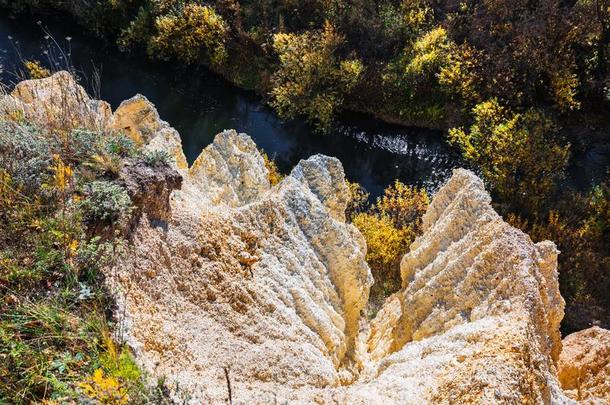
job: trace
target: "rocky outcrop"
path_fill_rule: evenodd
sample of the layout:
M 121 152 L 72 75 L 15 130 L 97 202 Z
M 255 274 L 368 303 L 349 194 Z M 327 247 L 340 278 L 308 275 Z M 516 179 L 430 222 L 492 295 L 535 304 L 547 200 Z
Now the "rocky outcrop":
M 433 401 L 454 397 L 466 402 L 486 403 L 495 402 L 519 403 L 525 398 L 536 403 L 561 401 L 562 396 L 555 378 L 555 362 L 561 349 L 559 329 L 564 303 L 559 293 L 557 279 L 557 250 L 551 242 L 533 244 L 528 236 L 504 222 L 491 206 L 481 180 L 469 171 L 457 170 L 449 181 L 435 196 L 423 219 L 423 235 L 412 244 L 410 253 L 403 258 L 401 265 L 403 289 L 390 298 L 372 325 L 369 347 L 372 359 L 396 367 L 396 359 L 403 359 L 402 351 L 410 352 L 409 347 L 415 343 L 426 346 L 422 362 L 449 356 L 427 372 L 426 387 L 433 394 L 425 399 Z M 452 351 L 425 343 L 443 336 L 445 345 L 451 342 Z M 404 360 L 398 360 L 407 367 Z
M 197 399 L 217 403 L 227 400 L 226 368 L 231 379 L 233 400 L 239 403 L 263 403 L 283 401 L 358 403 L 433 403 L 455 398 L 463 402 L 568 402 L 557 382 L 555 364 L 561 345 L 558 329 L 563 313 L 563 301 L 558 292 L 556 268 L 557 251 L 551 242 L 533 244 L 527 235 L 507 225 L 493 210 L 482 182 L 471 173 L 460 169 L 438 193 L 424 220 L 425 234 L 417 240 L 402 264 L 404 290 L 390 298 L 370 326 L 361 316 L 372 280 L 364 258 L 366 248 L 359 233 L 344 220 L 347 193 L 339 161 L 319 155 L 302 162 L 279 185 L 270 188 L 263 162 L 249 137 L 229 131 L 220 134 L 185 174 L 183 189 L 172 194 L 173 220 L 167 232 L 141 225 L 131 255 L 119 265 L 120 283 L 131 287 L 124 304 L 130 316 L 128 334 L 140 358 L 154 374 L 170 376 Z
M 597 327 L 593 327 L 569 335 L 563 341 L 563 349 L 558 362 L 559 377 L 562 387 L 568 396 L 583 403 L 596 404 L 605 404 L 610 403 L 610 331 Z
M 130 294 L 124 299 L 130 340 L 140 359 L 157 375 L 166 375 L 199 400 L 222 403 L 228 396 L 223 368 L 228 368 L 234 389 L 234 401 L 270 402 L 275 398 L 299 398 L 298 389 L 311 390 L 351 383 L 358 365 L 357 342 L 361 312 L 366 304 L 372 279 L 364 258 L 364 242 L 354 227 L 330 216 L 326 204 L 337 204 L 335 195 L 348 192 L 328 182 L 340 175 L 339 187 L 344 187 L 340 165 L 336 160 L 321 156 L 312 157 L 308 163 L 327 169 L 322 179 L 298 168 L 273 190 L 266 179 L 266 189 L 247 187 L 249 180 L 265 167 L 261 159 L 260 166 L 226 171 L 227 186 L 200 188 L 197 184 L 202 168 L 211 167 L 215 174 L 230 165 L 221 156 L 236 156 L 227 152 L 226 147 L 235 148 L 237 144 L 255 151 L 251 139 L 229 130 L 221 135 L 198 159 L 200 167 L 185 174 L 183 190 L 174 192 L 172 199 L 173 218 L 166 231 L 143 224 L 136 230 L 132 250 L 117 267 L 119 284 L 129 286 Z M 229 196 L 227 203 L 212 204 L 220 195 Z M 205 208 L 196 213 L 193 206 Z
M 136 220 L 141 214 L 145 213 L 149 220 L 156 220 L 167 222 L 170 218 L 171 211 L 170 200 L 171 191 L 181 188 L 182 182 L 182 177 L 176 170 L 169 166 L 162 164 L 154 167 L 141 160 L 126 162 L 119 172 L 119 179 L 125 187 L 136 210 L 135 214 Z
M 161 120 L 155 107 L 144 97 L 140 95 L 136 95 L 130 99 L 123 101 L 108 121 L 106 121 L 106 128 L 110 130 L 121 131 L 133 139 L 135 143 L 149 150 L 160 150 L 168 152 L 173 158 L 176 167 L 183 169 L 187 167 L 186 159 L 183 153 L 179 133 L 166 122 Z
M 83 87 L 79 86 L 72 75 L 63 71 L 44 79 L 23 81 L 16 85 L 10 96 L 0 98 L 0 117 L 5 116 L 15 119 L 24 119 L 53 128 L 86 128 L 98 130 L 105 128 L 112 114 L 111 106 L 104 101 L 92 100 Z
M 147 175 L 132 167 L 126 177 L 137 179 L 131 188 L 145 197 L 143 207 L 150 205 L 152 210 L 138 219 L 127 252 L 106 275 L 119 305 L 121 333 L 136 353 L 137 358 L 153 377 L 163 377 L 177 401 L 187 398 L 192 403 L 225 403 L 229 398 L 228 379 L 232 403 L 464 403 L 572 403 L 560 389 L 556 365 L 561 349 L 559 330 L 564 305 L 557 286 L 557 250 L 552 242 L 533 243 L 527 235 L 505 223 L 493 210 L 482 182 L 469 171 L 457 170 L 451 180 L 438 191 L 424 218 L 424 234 L 416 240 L 401 263 L 402 289 L 388 299 L 372 322 L 362 316 L 373 279 L 365 261 L 366 245 L 358 231 L 344 220 L 348 194 L 340 161 L 320 154 L 300 162 L 286 178 L 272 188 L 263 160 L 249 136 L 225 130 L 202 153 L 191 167 L 187 166 L 177 132 L 160 119 L 153 105 L 140 95 L 123 103 L 112 116 L 98 115 L 94 122 L 103 122 L 107 130 L 123 130 L 146 149 L 167 151 L 172 157 L 172 166 L 183 178 L 181 186 L 169 195 L 161 193 L 161 204 L 151 203 L 157 186 L 145 187 Z M 162 227 L 151 217 L 161 217 L 166 221 Z M 159 179 L 153 183 L 171 189 Z

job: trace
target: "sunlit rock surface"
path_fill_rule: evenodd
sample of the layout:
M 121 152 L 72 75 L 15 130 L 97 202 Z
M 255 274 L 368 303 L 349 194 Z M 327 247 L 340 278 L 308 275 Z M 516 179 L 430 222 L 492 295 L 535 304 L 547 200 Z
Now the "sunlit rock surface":
M 111 116 L 104 103 L 85 99 L 74 81 L 63 76 L 25 83 L 11 95 L 0 100 L 0 114 L 57 122 L 62 118 L 58 103 L 87 106 L 80 125 L 122 130 L 147 149 L 168 151 L 182 179 L 181 189 L 171 192 L 169 213 L 163 204 L 151 212 L 162 212 L 163 222 L 149 220 L 146 209 L 135 227 L 127 250 L 114 267 L 106 270 L 108 282 L 118 302 L 119 337 L 125 338 L 152 377 L 164 378 L 177 403 L 186 398 L 192 403 L 227 403 L 229 378 L 233 403 L 398 403 L 572 403 L 560 389 L 556 366 L 561 350 L 559 328 L 564 306 L 557 284 L 557 250 L 552 242 L 533 243 L 527 235 L 509 226 L 493 210 L 480 178 L 461 169 L 437 193 L 424 218 L 424 234 L 416 240 L 402 262 L 403 289 L 389 298 L 372 322 L 362 316 L 373 280 L 365 260 L 366 242 L 354 227 L 344 221 L 348 194 L 340 161 L 319 154 L 299 163 L 282 182 L 271 188 L 264 162 L 249 136 L 226 130 L 188 168 L 177 132 L 160 119 L 153 105 L 140 95 L 126 101 Z M 78 94 L 78 100 L 65 100 L 64 94 Z
M 76 83 L 72 75 L 67 72 L 59 72 L 49 77 L 39 80 L 28 80 L 20 82 L 14 89 L 10 96 L 2 97 L 0 94 L 0 116 L 19 120 L 23 118 L 55 128 L 77 128 L 102 129 L 107 125 L 112 113 L 110 105 L 104 101 L 92 100 L 84 89 Z
M 593 327 L 568 335 L 563 341 L 563 350 L 560 355 L 558 366 L 559 372 L 559 379 L 563 388 L 568 396 L 584 403 L 595 404 L 610 404 L 610 331 L 597 327 Z

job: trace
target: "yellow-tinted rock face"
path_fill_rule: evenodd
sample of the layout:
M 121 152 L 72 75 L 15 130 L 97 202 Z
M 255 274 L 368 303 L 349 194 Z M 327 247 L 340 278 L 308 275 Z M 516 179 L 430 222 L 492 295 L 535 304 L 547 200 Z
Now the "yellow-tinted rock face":
M 74 78 L 67 72 L 59 72 L 45 79 L 23 81 L 17 85 L 10 95 L 0 99 L 0 117 L 21 118 L 55 128 L 79 128 L 102 129 L 106 126 L 112 113 L 110 105 L 106 102 L 90 99 L 85 90 L 77 84 Z
M 139 145 L 151 150 L 164 150 L 173 158 L 178 168 L 184 169 L 188 166 L 183 152 L 179 135 L 176 130 L 169 126 L 166 122 L 161 120 L 156 109 L 144 96 L 136 95 L 130 99 L 122 102 L 112 116 L 106 127 L 110 129 L 123 132 L 135 141 Z
M 131 236 L 129 250 L 106 275 L 118 302 L 122 334 L 152 377 L 164 377 L 176 400 L 187 397 L 191 403 L 226 403 L 228 397 L 225 370 L 229 373 L 234 403 L 329 403 L 354 404 L 489 403 L 571 403 L 559 387 L 555 363 L 561 350 L 559 328 L 564 304 L 558 290 L 556 264 L 558 252 L 552 242 L 533 243 L 527 235 L 509 226 L 493 210 L 480 178 L 461 169 L 436 194 L 424 218 L 424 234 L 416 240 L 401 264 L 403 289 L 389 298 L 371 323 L 362 316 L 373 280 L 365 259 L 366 245 L 358 231 L 344 220 L 348 194 L 341 162 L 319 154 L 299 163 L 287 178 L 271 188 L 263 159 L 249 136 L 226 130 L 204 149 L 194 165 L 188 169 L 177 132 L 160 119 L 153 105 L 140 95 L 124 102 L 112 116 L 98 115 L 107 129 L 126 131 L 145 148 L 168 151 L 183 178 L 182 187 L 172 193 L 167 226 L 159 227 L 144 215 Z M 48 82 L 30 82 L 17 96 L 0 100 L 0 107 L 13 103 L 59 103 L 62 98 Z M 32 93 L 26 89 L 43 86 L 46 92 Z M 57 106 L 44 106 L 52 112 Z
M 587 403 L 595 403 L 606 404 L 610 403 L 610 331 L 597 327 L 593 327 L 588 329 L 571 334 L 563 340 L 563 350 L 560 356 L 558 365 L 559 379 L 566 394 L 571 398 Z

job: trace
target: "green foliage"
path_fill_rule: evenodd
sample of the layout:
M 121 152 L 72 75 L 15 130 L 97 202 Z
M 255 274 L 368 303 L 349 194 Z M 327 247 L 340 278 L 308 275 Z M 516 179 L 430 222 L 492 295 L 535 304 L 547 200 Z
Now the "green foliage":
M 446 62 L 447 55 L 450 44 L 448 39 L 446 30 L 441 27 L 437 27 L 425 33 L 414 42 L 411 49 L 403 56 L 404 60 L 402 65 L 403 73 L 409 81 L 417 82 L 421 78 L 436 74 L 439 70 Z
M 87 184 L 85 191 L 86 197 L 80 204 L 85 220 L 89 222 L 100 222 L 111 223 L 123 219 L 130 214 L 132 207 L 131 200 L 125 188 L 115 183 L 104 180 L 97 180 Z
M 71 314 L 62 310 L 62 305 L 52 302 L 48 304 L 27 302 L 20 302 L 10 310 L 0 313 L 0 355 L 4 359 L 0 366 L 0 378 L 4 383 L 0 385 L 0 400 L 11 401 L 8 403 L 25 403 L 36 398 L 47 398 L 59 400 L 77 396 L 69 382 L 85 367 L 85 356 L 79 351 L 88 347 L 86 339 L 91 337 L 81 323 Z
M 478 63 L 480 62 L 481 56 L 478 51 L 466 43 L 459 46 L 453 46 L 449 48 L 445 63 L 441 66 L 438 78 L 441 89 L 450 97 L 462 102 L 467 105 L 471 105 L 480 101 L 480 96 L 479 91 L 482 79 L 478 74 Z
M 317 129 L 323 131 L 329 128 L 334 113 L 357 82 L 362 74 L 363 66 L 358 59 L 343 59 L 338 56 L 338 49 L 345 40 L 330 23 L 326 23 L 323 30 L 318 32 L 306 32 L 302 34 L 292 34 L 278 33 L 273 36 L 273 48 L 277 52 L 280 62 L 280 66 L 272 78 L 273 86 L 271 92 L 272 100 L 271 104 L 275 107 L 280 115 L 286 118 L 292 118 L 298 115 L 304 115 L 315 124 Z
M 85 27 L 96 34 L 117 39 L 123 49 L 146 49 L 153 58 L 176 59 L 187 63 L 202 62 L 236 83 L 270 94 L 278 111 L 286 117 L 303 114 L 326 128 L 333 111 L 345 106 L 434 126 L 444 126 L 456 108 L 468 110 L 481 101 L 497 97 L 518 112 L 543 105 L 560 115 L 570 115 L 584 106 L 602 112 L 608 107 L 607 89 L 610 78 L 610 17 L 607 2 L 579 1 L 574 2 L 507 0 L 481 3 L 420 0 L 348 2 L 341 0 L 295 2 L 290 0 L 246 2 L 221 0 L 205 3 L 194 0 L 119 0 L 91 2 L 86 1 L 30 0 L 15 2 L 3 0 L 0 5 L 18 12 L 55 8 L 70 13 Z M 351 89 L 331 75 L 316 76 L 322 66 L 337 65 L 343 60 L 356 60 L 352 55 L 359 55 L 358 64 L 352 64 L 342 76 L 360 79 Z M 323 39 L 328 26 L 342 34 L 339 48 Z M 328 46 L 335 62 L 320 62 L 315 56 Z M 302 57 L 304 63 L 287 63 L 282 58 L 287 52 Z M 287 83 L 297 83 L 305 82 L 303 90 Z M 37 78 L 42 70 L 34 67 L 33 73 Z M 277 64 L 272 51 L 280 56 Z
M 171 159 L 170 155 L 165 151 L 157 150 L 149 151 L 143 154 L 142 159 L 148 166 L 155 167 L 167 167 L 170 165 Z
M 119 134 L 114 134 L 106 141 L 105 146 L 105 153 L 123 158 L 135 156 L 137 151 L 136 144 L 131 138 L 126 135 L 122 133 L 117 133 Z
M 85 130 L 69 131 L 65 128 L 40 128 L 23 121 L 0 121 L 0 254 L 0 384 L 0 403 L 22 404 L 49 401 L 60 403 L 86 402 L 87 391 L 82 387 L 97 370 L 112 378 L 117 387 L 128 396 L 130 403 L 163 402 L 163 395 L 149 390 L 144 383 L 144 378 L 126 347 L 115 343 L 109 338 L 106 312 L 113 305 L 102 281 L 101 267 L 112 263 L 124 242 L 116 237 L 103 240 L 87 231 L 90 225 L 85 220 L 108 220 L 129 214 L 129 199 L 124 189 L 108 180 L 99 180 L 89 172 L 89 164 L 97 153 L 131 154 L 120 136 Z M 82 201 L 81 189 L 89 190 L 88 198 Z
M 454 46 L 448 37 L 445 29 L 441 27 L 436 27 L 428 31 L 423 32 L 412 41 L 407 43 L 401 54 L 396 60 L 389 63 L 383 76 L 383 83 L 388 92 L 387 97 L 390 113 L 398 115 L 401 119 L 409 121 L 436 123 L 442 121 L 444 114 L 442 104 L 444 100 L 438 84 L 438 75 L 449 62 L 449 56 Z
M 558 180 L 562 178 L 569 156 L 569 144 L 565 145 L 558 142 L 556 134 L 557 129 L 553 122 L 543 114 L 535 110 L 529 110 L 524 113 L 514 113 L 504 107 L 494 98 L 476 106 L 473 110 L 474 122 L 469 131 L 460 128 L 449 130 L 449 141 L 460 147 L 465 158 L 475 163 L 481 170 L 484 176 L 503 199 L 519 209 L 530 211 L 539 208 L 544 201 L 548 199 Z
M 561 201 L 546 215 L 532 221 L 528 221 L 515 214 L 508 215 L 509 222 L 527 232 L 534 241 L 551 240 L 555 242 L 561 252 L 559 256 L 559 278 L 562 295 L 567 301 L 566 322 L 568 328 L 574 330 L 588 327 L 588 320 L 580 318 L 577 311 L 572 311 L 573 306 L 583 306 L 593 313 L 596 318 L 606 322 L 610 320 L 609 315 L 602 310 L 610 306 L 610 298 L 607 293 L 610 288 L 610 248 L 607 242 L 610 235 L 610 187 L 605 183 L 595 187 L 587 194 L 572 193 L 565 199 Z
M 139 9 L 127 26 L 121 27 L 121 31 L 117 43 L 120 49 L 124 51 L 127 51 L 137 47 L 145 47 L 154 32 L 154 23 L 156 14 L 160 12 L 157 5 L 147 0 Z
M 29 125 L 25 125 L 12 121 L 0 121 L 0 165 L 5 171 L 17 188 L 22 188 L 26 190 L 36 190 L 40 188 L 43 182 L 49 173 L 52 152 L 49 144 L 38 129 Z

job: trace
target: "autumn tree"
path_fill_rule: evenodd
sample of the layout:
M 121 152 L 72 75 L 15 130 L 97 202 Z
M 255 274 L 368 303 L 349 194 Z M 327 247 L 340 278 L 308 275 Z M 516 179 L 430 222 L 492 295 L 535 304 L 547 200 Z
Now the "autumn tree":
M 563 175 L 569 156 L 569 144 L 560 144 L 557 139 L 557 127 L 549 118 L 537 110 L 531 109 L 523 113 L 515 113 L 503 106 L 494 98 L 476 106 L 473 110 L 474 122 L 470 129 L 456 128 L 449 131 L 449 141 L 460 147 L 465 158 L 476 164 L 484 176 L 504 200 L 516 207 L 531 212 L 540 206 L 544 200 L 548 198 L 556 183 Z
M 200 5 L 195 3 L 188 3 L 178 11 L 156 17 L 155 22 L 157 33 L 149 40 L 149 53 L 162 59 L 169 59 L 174 56 L 187 63 L 193 63 L 199 58 L 203 50 L 205 55 L 212 64 L 219 64 L 226 58 L 225 41 L 227 33 L 227 27 L 221 17 L 209 6 Z
M 418 122 L 438 122 L 442 120 L 444 111 L 443 100 L 438 83 L 438 76 L 441 70 L 448 62 L 448 56 L 453 45 L 448 37 L 445 29 L 441 27 L 436 27 L 415 38 L 413 42 L 407 44 L 398 58 L 387 65 L 383 78 L 384 86 L 388 89 L 389 99 L 391 110 L 402 119 L 408 121 L 416 120 Z
M 271 103 L 282 117 L 287 118 L 303 115 L 321 131 L 328 130 L 334 113 L 343 103 L 344 99 L 359 79 L 363 69 L 362 63 L 356 58 L 340 58 L 339 49 L 345 40 L 330 23 L 326 23 L 320 32 L 306 32 L 302 34 L 276 33 L 273 38 L 273 47 L 279 58 L 279 66 L 272 79 Z
M 420 233 L 422 223 L 421 219 L 427 208 L 430 202 L 427 192 L 423 189 L 407 185 L 397 180 L 393 184 L 389 186 L 384 190 L 384 194 L 378 198 L 374 208 L 380 215 L 389 217 L 396 228 L 411 228 L 416 233 Z

